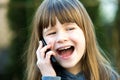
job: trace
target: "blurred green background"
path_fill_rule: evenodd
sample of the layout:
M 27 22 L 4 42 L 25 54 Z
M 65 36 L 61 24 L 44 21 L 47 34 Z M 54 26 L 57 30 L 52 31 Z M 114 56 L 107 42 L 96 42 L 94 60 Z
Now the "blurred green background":
M 23 61 L 23 55 L 25 50 L 25 46 L 27 47 L 26 42 L 27 44 L 28 40 L 30 32 L 30 27 L 32 19 L 36 10 L 38 6 L 41 2 L 43 0 L 0 0 L 0 80 L 22 80 L 25 73 L 25 64 Z M 120 49 L 120 0 L 80 0 L 86 8 L 95 26 L 96 33 L 97 39 L 99 43 L 102 48 L 106 53 L 106 54 L 110 59 L 114 68 L 120 73 Z

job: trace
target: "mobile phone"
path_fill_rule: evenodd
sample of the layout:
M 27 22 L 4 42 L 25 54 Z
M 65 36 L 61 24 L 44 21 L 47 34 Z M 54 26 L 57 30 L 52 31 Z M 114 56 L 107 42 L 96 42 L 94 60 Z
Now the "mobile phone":
M 42 40 L 43 46 L 47 45 L 47 44 L 44 39 L 43 37 Z M 49 50 L 50 52 L 50 49 L 46 49 L 48 50 L 44 53 L 46 54 Z
M 56 61 L 53 55 L 52 55 L 50 59 L 52 63 L 53 62 L 57 62 Z M 42 40 L 43 46 L 47 45 L 46 41 L 45 41 L 43 37 Z M 52 49 L 47 49 L 47 52 L 46 50 L 45 54 L 49 51 Z

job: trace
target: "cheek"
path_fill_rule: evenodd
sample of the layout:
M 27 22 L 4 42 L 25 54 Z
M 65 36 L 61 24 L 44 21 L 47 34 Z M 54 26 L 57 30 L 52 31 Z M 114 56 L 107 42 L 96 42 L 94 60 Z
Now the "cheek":
M 85 46 L 86 43 L 84 34 L 82 32 L 78 32 L 74 34 L 71 34 L 70 39 L 77 45 L 81 46 Z M 76 34 L 77 34 L 77 35 L 76 36 Z
M 55 41 L 51 38 L 45 38 L 46 43 L 49 44 L 53 43 Z
M 54 39 L 56 38 L 45 38 L 46 43 L 51 45 L 53 49 L 54 45 L 55 40 Z
M 84 36 L 80 34 L 70 34 L 69 38 L 73 41 L 78 43 L 79 42 L 80 42 L 84 40 Z

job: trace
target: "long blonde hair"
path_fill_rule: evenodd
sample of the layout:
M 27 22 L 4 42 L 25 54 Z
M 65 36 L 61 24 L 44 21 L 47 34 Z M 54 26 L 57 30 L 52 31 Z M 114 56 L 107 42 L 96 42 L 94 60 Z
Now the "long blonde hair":
M 41 76 L 41 74 L 39 70 L 36 65 L 36 60 L 37 62 L 36 55 L 36 51 L 38 47 L 38 43 L 42 36 L 42 30 L 50 24 L 53 26 L 56 24 L 56 17 L 62 24 L 66 22 L 75 22 L 83 31 L 85 36 L 86 42 L 86 50 L 85 54 L 81 60 L 83 67 L 82 65 L 82 69 L 84 73 L 87 80 L 110 80 L 113 75 L 116 79 L 117 80 L 118 80 L 119 75 L 112 69 L 109 63 L 102 55 L 102 51 L 99 46 L 96 40 L 94 28 L 93 23 L 92 23 L 90 18 L 86 10 L 82 4 L 77 0 L 44 0 L 38 9 L 35 15 L 33 22 L 33 27 L 31 36 L 30 41 L 30 43 L 27 54 L 27 70 L 26 68 L 27 76 L 27 80 L 40 80 Z

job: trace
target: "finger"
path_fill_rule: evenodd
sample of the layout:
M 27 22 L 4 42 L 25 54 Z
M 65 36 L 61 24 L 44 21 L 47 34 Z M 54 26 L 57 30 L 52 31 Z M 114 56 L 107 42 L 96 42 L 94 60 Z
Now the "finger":
M 40 50 L 42 47 L 43 46 L 42 41 L 39 41 L 39 45 L 37 50 Z
M 50 52 L 47 52 L 46 56 L 46 60 L 49 61 L 50 61 L 51 56 L 53 55 L 54 57 L 55 53 L 52 51 L 48 51 Z
M 39 45 L 37 51 L 36 50 L 37 59 L 39 59 L 41 51 L 40 53 L 40 51 L 42 48 L 42 44 L 43 46 L 42 41 L 39 41 Z
M 50 45 L 46 45 L 45 47 L 41 48 L 40 47 L 37 51 L 37 56 L 39 60 L 40 58 L 43 59 L 45 58 L 45 52 L 48 51 L 46 50 L 50 48 Z
M 50 45 L 47 45 L 45 46 L 40 50 L 41 54 L 40 55 L 45 58 L 46 54 L 46 52 L 49 48 L 50 50 Z

